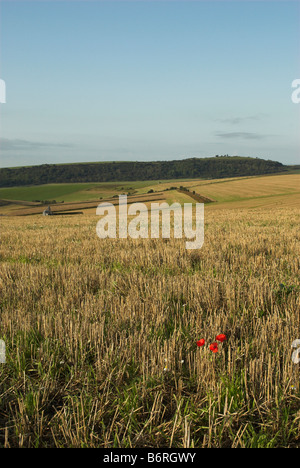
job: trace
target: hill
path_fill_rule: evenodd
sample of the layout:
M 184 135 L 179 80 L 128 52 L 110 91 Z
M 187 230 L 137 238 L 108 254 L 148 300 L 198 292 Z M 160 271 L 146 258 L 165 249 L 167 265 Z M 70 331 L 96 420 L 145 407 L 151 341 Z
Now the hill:
M 76 183 L 99 182 L 130 181 L 140 180 L 141 181 L 166 179 L 198 178 L 209 179 L 270 174 L 288 172 L 290 168 L 278 162 L 256 158 L 219 156 L 212 158 L 193 158 L 181 160 L 148 162 L 115 162 L 93 163 L 63 164 L 46 164 L 37 166 L 0 169 L 0 187 L 12 187 L 28 185 L 38 185 L 58 183 Z

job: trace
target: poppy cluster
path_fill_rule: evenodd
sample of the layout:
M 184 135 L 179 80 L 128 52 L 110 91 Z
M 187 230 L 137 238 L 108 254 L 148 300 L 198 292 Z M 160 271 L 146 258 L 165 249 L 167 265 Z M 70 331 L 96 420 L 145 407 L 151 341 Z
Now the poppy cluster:
M 209 348 L 213 353 L 217 353 L 218 351 L 218 340 L 221 344 L 222 343 L 225 341 L 226 341 L 226 335 L 224 334 L 218 334 L 215 339 L 216 341 L 210 344 Z M 197 341 L 197 346 L 200 347 L 204 346 L 205 344 L 205 340 L 203 339 L 201 339 Z

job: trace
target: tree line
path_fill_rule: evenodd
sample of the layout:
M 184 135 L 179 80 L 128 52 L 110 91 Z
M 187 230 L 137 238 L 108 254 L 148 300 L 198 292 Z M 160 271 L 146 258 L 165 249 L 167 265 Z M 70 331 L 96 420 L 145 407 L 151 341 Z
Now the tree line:
M 231 157 L 226 155 L 221 157 L 205 158 L 193 158 L 181 160 L 146 162 L 115 162 L 93 163 L 63 164 L 45 164 L 37 166 L 0 169 L 0 187 L 9 187 L 29 185 L 38 185 L 54 183 L 110 182 L 119 181 L 180 179 L 185 178 L 205 178 L 209 179 L 269 174 L 287 171 L 288 167 L 278 162 L 256 158 L 244 157 Z

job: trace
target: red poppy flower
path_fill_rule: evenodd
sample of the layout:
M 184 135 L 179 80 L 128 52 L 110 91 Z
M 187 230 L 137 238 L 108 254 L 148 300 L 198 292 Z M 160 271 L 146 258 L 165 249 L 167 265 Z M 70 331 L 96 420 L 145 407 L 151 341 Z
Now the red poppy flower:
M 213 343 L 209 346 L 209 348 L 213 353 L 217 353 L 218 351 L 218 344 L 215 342 Z
M 197 341 L 197 346 L 200 347 L 204 346 L 205 342 L 205 340 L 203 339 L 201 339 Z
M 221 343 L 225 341 L 226 339 L 226 335 L 222 334 L 218 334 L 220 335 L 216 336 L 216 340 L 221 342 Z

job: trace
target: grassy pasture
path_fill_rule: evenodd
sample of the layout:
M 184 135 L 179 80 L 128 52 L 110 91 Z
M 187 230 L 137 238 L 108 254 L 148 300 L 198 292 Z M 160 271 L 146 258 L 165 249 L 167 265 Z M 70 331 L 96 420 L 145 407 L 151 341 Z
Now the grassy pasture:
M 34 200 L 55 200 L 59 202 L 63 201 L 68 202 L 86 201 L 99 199 L 99 197 L 106 198 L 111 196 L 129 191 L 138 191 L 146 187 L 158 184 L 158 181 L 132 182 L 91 183 L 59 184 L 48 184 L 44 185 L 4 188 L 0 188 L 0 199 L 19 200 L 33 201 Z
M 26 186 L 22 187 L 0 188 L 0 199 L 21 200 L 31 201 L 36 200 L 55 200 L 60 201 L 66 199 L 73 201 L 72 199 L 75 193 L 79 192 L 83 192 L 96 184 L 50 184 L 48 185 Z

